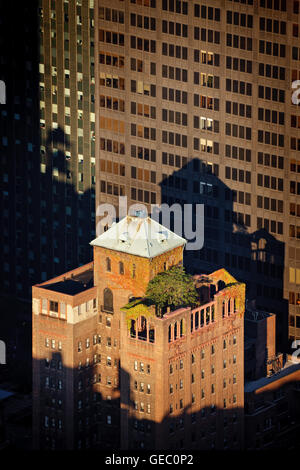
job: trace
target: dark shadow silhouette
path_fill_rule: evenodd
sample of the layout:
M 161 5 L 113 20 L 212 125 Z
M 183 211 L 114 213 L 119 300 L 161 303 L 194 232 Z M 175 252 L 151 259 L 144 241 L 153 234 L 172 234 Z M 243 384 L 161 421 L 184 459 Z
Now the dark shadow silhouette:
M 276 239 L 267 229 L 260 228 L 251 234 L 249 217 L 255 217 L 251 213 L 251 199 L 254 195 L 250 194 L 251 186 L 244 185 L 245 191 L 237 191 L 229 188 L 218 176 L 218 165 L 209 164 L 201 159 L 195 158 L 187 164 L 174 172 L 169 176 L 165 176 L 160 184 L 161 188 L 161 202 L 169 204 L 192 204 L 195 216 L 195 204 L 204 204 L 204 222 L 205 228 L 204 245 L 201 250 L 184 252 L 184 264 L 191 273 L 208 273 L 223 267 L 229 271 L 237 280 L 246 283 L 246 300 L 254 309 L 268 311 L 276 314 L 277 347 L 281 351 L 287 351 L 288 345 L 288 301 L 283 298 L 285 254 L 284 243 Z M 244 203 L 239 212 L 234 209 L 234 202 Z
M 63 364 L 62 353 L 54 352 L 47 359 L 33 360 L 33 371 L 35 383 L 35 398 L 33 410 L 33 425 L 34 447 L 43 450 L 114 450 L 129 450 L 134 454 L 142 450 L 185 451 L 265 449 L 299 449 L 300 411 L 296 395 L 300 393 L 299 382 L 291 381 L 288 385 L 288 393 L 284 387 L 256 397 L 250 394 L 245 406 L 245 425 L 250 427 L 245 430 L 246 441 L 244 446 L 242 433 L 244 416 L 244 409 L 239 408 L 223 409 L 216 407 L 204 407 L 193 414 L 190 405 L 180 410 L 176 407 L 173 412 L 165 416 L 162 422 L 156 423 L 147 416 L 147 410 L 141 411 L 135 409 L 131 375 L 119 365 L 119 386 L 107 386 L 97 380 L 106 367 L 103 357 L 100 363 L 73 369 L 67 367 Z M 272 427 L 264 426 L 266 416 L 270 416 L 270 406 L 272 410 Z M 261 413 L 257 419 L 258 410 L 264 407 L 269 409 L 269 414 Z M 114 392 L 118 392 L 121 388 L 121 398 L 110 399 Z M 139 395 L 139 400 L 147 401 L 146 391 Z M 261 422 L 262 429 L 257 430 L 252 427 Z M 103 392 L 98 391 L 101 383 Z

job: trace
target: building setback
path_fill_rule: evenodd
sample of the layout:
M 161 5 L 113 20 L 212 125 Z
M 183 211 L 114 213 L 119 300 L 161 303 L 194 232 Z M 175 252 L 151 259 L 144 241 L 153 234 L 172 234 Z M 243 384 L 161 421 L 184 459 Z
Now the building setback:
M 147 307 L 142 301 L 149 281 L 158 273 L 182 263 L 185 240 L 149 218 L 127 216 L 93 241 L 94 262 L 33 287 L 33 407 L 35 448 L 58 448 L 185 449 L 243 449 L 244 365 L 243 319 L 245 298 L 245 285 L 236 281 L 228 272 L 222 269 L 205 276 L 198 274 L 194 278 L 199 297 L 199 306 L 166 311 L 162 318 L 156 316 L 154 307 Z
M 299 57 L 299 2 L 252 0 L 237 2 L 221 0 L 210 2 L 159 0 L 102 0 L 95 3 L 96 155 L 96 206 L 107 201 L 118 207 L 118 196 L 126 195 L 129 203 L 144 203 L 149 211 L 152 203 L 205 203 L 205 240 L 203 249 L 185 254 L 185 265 L 196 273 L 200 261 L 203 273 L 225 267 L 238 279 L 246 283 L 248 300 L 255 300 L 257 309 L 275 312 L 278 346 L 283 351 L 296 338 L 300 338 L 299 292 L 300 274 L 300 256 L 298 236 L 298 220 L 299 116 L 297 105 L 292 103 L 292 82 L 300 78 Z

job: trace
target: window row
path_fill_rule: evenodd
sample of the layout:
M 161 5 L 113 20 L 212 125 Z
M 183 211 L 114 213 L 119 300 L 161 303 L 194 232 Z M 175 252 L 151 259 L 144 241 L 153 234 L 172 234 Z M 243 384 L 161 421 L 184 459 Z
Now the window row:
M 263 121 L 269 122 L 270 123 L 284 125 L 285 120 L 284 117 L 284 112 L 280 112 L 273 110 L 261 108 L 258 108 L 258 120 Z M 299 122 L 300 124 L 300 120 L 299 118 Z
M 124 11 L 117 10 L 109 8 L 99 7 L 99 19 L 101 19 L 107 21 L 118 22 L 116 23 L 124 24 Z
M 131 157 L 136 158 L 138 158 L 147 161 L 156 162 L 156 150 L 143 147 L 139 146 L 131 145 Z
M 211 153 L 218 155 L 219 155 L 219 144 L 218 142 L 214 142 L 211 140 L 203 138 L 199 138 L 201 139 L 195 137 L 193 140 L 193 146 L 194 150 L 197 150 L 202 152 Z
M 115 98 L 110 96 L 100 95 L 100 107 L 105 107 L 103 108 L 111 109 L 116 111 L 125 112 L 125 102 L 123 99 Z
M 113 119 L 105 117 L 100 117 L 100 129 L 104 129 L 109 130 L 115 133 L 119 133 L 124 134 L 125 132 L 125 123 L 126 122 L 115 119 Z
M 171 88 L 163 87 L 162 88 L 162 99 L 163 99 L 179 103 L 187 104 L 188 100 L 188 95 L 186 91 L 179 90 Z
M 240 256 L 235 255 L 230 253 L 225 253 L 225 266 L 229 268 L 229 267 L 241 269 L 245 270 L 249 272 L 250 272 L 250 259 L 246 257 Z
M 228 56 L 226 56 L 226 67 L 227 69 L 239 71 L 247 73 L 252 73 L 252 62 L 251 60 L 247 60 L 240 58 Z
M 239 48 L 243 50 L 252 51 L 252 38 L 243 36 L 233 35 L 231 33 L 227 33 L 226 36 L 226 44 L 228 47 Z
M 237 93 L 249 96 L 252 96 L 252 84 L 247 82 L 235 80 L 230 79 L 226 78 L 226 91 L 230 92 Z
M 142 393 L 146 392 L 147 394 L 151 394 L 151 386 L 150 384 L 146 384 L 143 382 L 139 382 L 135 380 L 133 385 L 133 389 Z
M 235 181 L 244 182 L 248 184 L 251 184 L 251 173 L 252 172 L 241 169 L 232 168 L 227 166 L 225 168 L 225 177 L 226 179 L 230 179 Z
M 217 111 L 219 111 L 219 100 L 218 98 L 214 98 L 204 95 L 194 94 L 194 106 L 201 107 L 199 108 L 209 109 Z
M 63 369 L 63 365 L 61 360 L 58 360 L 46 358 L 45 361 L 45 368 L 49 368 L 54 369 L 61 370 Z
M 156 85 L 151 84 L 141 81 L 131 80 L 131 92 L 153 97 L 156 97 Z
M 146 139 L 155 141 L 156 139 L 156 128 L 145 127 L 145 126 L 134 124 L 132 122 L 131 127 L 131 136 L 135 136 Z
M 284 35 L 286 35 L 286 22 L 284 21 L 280 21 L 275 19 L 260 17 L 259 20 L 259 27 L 260 31 L 264 31 Z
M 125 176 L 125 165 L 117 162 L 113 162 L 110 160 L 106 160 L 100 159 L 100 169 L 102 172 L 111 173 L 116 175 Z
M 204 5 L 195 4 L 194 7 L 194 16 L 197 18 L 207 19 L 216 21 L 220 21 L 220 15 L 221 11 L 220 8 L 215 8 Z
M 213 30 L 204 28 L 196 27 L 195 25 L 194 30 L 194 38 L 195 40 L 199 40 L 203 42 L 207 42 L 216 44 L 220 44 L 220 32 L 216 30 Z
M 143 362 L 139 362 L 135 360 L 133 365 L 133 369 L 134 371 L 138 371 L 142 373 L 147 372 L 147 374 L 150 374 L 151 370 L 151 366 L 149 364 L 145 365 Z
M 162 121 L 178 124 L 177 125 L 187 126 L 188 124 L 188 118 L 186 113 L 182 113 L 177 111 L 175 111 L 168 109 L 162 109 Z
M 233 211 L 225 210 L 225 222 L 228 222 L 243 226 L 250 227 L 251 225 L 251 215 Z
M 45 339 L 45 347 L 49 349 L 51 344 L 51 349 L 55 349 L 62 350 L 62 341 L 58 341 L 54 339 L 51 339 L 47 337 Z
M 138 168 L 131 166 L 131 178 L 147 182 L 156 183 L 156 172 L 154 171 L 150 171 L 146 169 Z
M 283 234 L 283 224 L 282 222 L 278 222 L 276 221 L 258 217 L 257 220 L 257 229 L 259 230 L 263 228 L 267 231 L 272 233 Z
M 195 49 L 194 50 L 194 62 L 195 62 L 208 65 L 219 66 L 220 64 L 220 55 L 216 53 Z
M 174 79 L 178 81 L 188 82 L 188 73 L 187 69 L 183 69 L 176 67 L 166 65 L 162 65 L 162 76 L 163 78 Z
M 284 135 L 280 134 L 273 133 L 267 132 L 269 131 L 258 130 L 258 142 L 264 143 L 264 144 L 282 147 L 284 147 Z
M 191 313 L 191 332 L 198 330 L 198 329 L 208 325 L 215 322 L 215 306 L 213 305 L 205 308 L 200 310 L 202 311 L 198 311 Z
M 258 173 L 257 176 L 257 185 L 263 187 L 275 190 L 281 191 L 285 190 L 284 189 L 283 179 L 281 178 L 272 177 L 266 174 L 263 175 Z
M 202 117 L 196 116 L 194 116 L 194 118 L 193 125 L 195 129 L 207 130 L 212 132 L 219 133 L 219 121 L 217 120 L 213 120 L 213 119 L 201 116 Z
M 171 166 L 176 166 L 177 168 L 181 168 L 187 165 L 187 157 L 184 157 L 179 155 L 175 155 L 170 153 L 164 152 L 162 152 L 162 164 L 168 165 Z
M 102 86 L 123 90 L 125 90 L 125 79 L 116 75 L 112 75 L 107 73 L 101 72 L 100 73 L 100 86 Z
M 188 36 L 188 26 L 187 24 L 175 23 L 171 21 L 162 20 L 162 32 L 167 34 L 185 37 L 186 39 Z
M 149 30 L 155 31 L 156 29 L 156 19 L 153 17 L 138 15 L 134 13 L 130 13 L 130 25 L 136 27 L 143 28 Z
M 137 49 L 146 52 L 156 53 L 156 42 L 155 40 L 151 40 L 134 36 L 130 36 L 130 47 L 133 49 Z
M 215 185 L 202 181 L 193 181 L 193 193 L 198 194 L 214 197 L 218 197 L 218 187 Z
M 99 32 L 99 41 L 102 42 L 110 44 L 116 44 L 114 45 L 124 46 L 124 34 L 100 29 Z
M 130 3 L 140 5 L 146 6 L 147 7 L 156 8 L 156 0 L 130 0 Z M 123 1 L 125 0 L 120 0 Z
M 268 100 L 277 101 L 284 103 L 285 101 L 285 90 L 259 85 L 258 88 L 258 96 L 259 98 Z
M 181 14 L 187 15 L 188 13 L 188 2 L 186 1 L 176 0 L 162 0 L 162 10 L 167 11 L 175 12 Z
M 138 188 L 131 187 L 131 199 L 134 201 L 143 202 L 149 204 L 156 204 L 156 193 L 154 192 L 145 191 L 141 189 L 136 189 Z
M 110 139 L 100 138 L 100 150 L 105 150 L 103 151 L 111 152 L 122 155 L 125 155 L 125 144 L 121 142 L 115 141 Z
M 257 160 L 258 164 L 264 165 L 267 166 L 271 166 L 274 168 L 283 169 L 284 167 L 284 157 L 275 155 L 271 155 L 267 153 L 259 152 L 258 151 L 258 156 Z M 300 172 L 300 168 L 299 166 L 299 170 Z
M 172 175 L 163 174 L 162 177 L 162 186 L 167 187 L 178 189 L 179 189 L 183 191 L 187 191 L 187 179 Z
M 259 75 L 275 79 L 285 80 L 285 69 L 284 67 L 280 67 L 276 65 L 267 64 L 263 63 L 259 63 Z
M 243 139 L 250 140 L 252 139 L 252 130 L 251 128 L 229 123 L 225 123 L 225 135 Z
M 198 84 L 202 86 L 207 86 L 207 87 L 219 89 L 219 82 L 220 84 L 219 76 L 214 76 L 210 74 L 202 73 L 198 72 L 194 72 L 194 84 Z
M 278 56 L 284 58 L 286 55 L 286 46 L 283 44 L 274 43 L 269 41 L 259 40 L 259 53 L 263 54 L 272 55 L 278 57 Z
M 156 119 L 156 107 L 152 106 L 150 106 L 147 104 L 138 103 L 134 102 L 131 102 L 131 114 L 141 116 L 148 117 L 154 119 Z
M 99 63 L 120 68 L 124 68 L 125 60 L 124 56 L 120 55 L 118 55 L 106 52 L 100 52 L 99 55 Z
M 251 150 L 243 147 L 232 146 L 227 144 L 225 146 L 225 156 L 229 158 L 238 159 L 242 161 L 252 162 L 251 161 Z
M 240 204 L 251 205 L 251 194 L 246 192 L 233 190 L 229 188 L 225 188 L 225 200 L 230 200 L 228 201 L 236 202 Z
M 252 106 L 250 105 L 245 105 L 244 103 L 240 103 L 228 101 L 226 101 L 225 107 L 226 113 L 235 115 L 243 117 L 251 118 L 252 116 Z
M 243 13 L 235 12 L 228 10 L 227 9 L 226 20 L 227 24 L 232 24 L 238 26 L 250 28 L 253 28 L 253 15 L 251 15 Z
M 162 130 L 162 142 L 171 145 L 187 148 L 187 136 L 182 134 L 176 133 L 170 131 Z
M 100 183 L 100 190 L 103 194 L 104 193 L 116 196 L 125 196 L 125 187 L 124 185 L 112 184 L 112 183 L 101 180 Z
M 279 10 L 284 11 L 286 11 L 286 0 L 260 0 L 260 7 L 271 9 L 279 11 Z
M 172 44 L 164 43 L 163 41 L 162 46 L 162 55 L 168 56 L 171 57 L 175 57 L 179 59 L 188 60 L 188 48 L 186 47 L 181 46 Z
M 283 201 L 257 195 L 257 206 L 258 208 L 262 208 L 266 210 L 270 210 L 270 211 L 283 213 Z

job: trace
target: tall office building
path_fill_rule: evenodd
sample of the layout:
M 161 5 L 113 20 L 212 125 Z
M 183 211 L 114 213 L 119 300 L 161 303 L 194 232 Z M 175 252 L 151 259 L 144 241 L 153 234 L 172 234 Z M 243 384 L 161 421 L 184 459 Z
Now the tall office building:
M 87 262 L 92 258 L 88 243 L 95 227 L 94 214 L 95 155 L 94 72 L 94 6 L 92 0 L 72 0 L 68 1 L 58 0 L 40 0 L 39 5 L 40 56 L 39 67 L 41 147 L 40 170 L 42 174 L 41 195 L 40 201 L 41 209 L 41 278 L 45 279 Z
M 1 26 L 0 30 L 1 52 L 1 70 L 0 79 L 5 81 L 7 91 L 6 104 L 0 104 L 1 136 L 1 215 L 3 229 L 1 233 L 1 293 L 12 294 L 23 299 L 30 299 L 32 284 L 85 263 L 91 259 L 89 241 L 95 229 L 94 211 L 95 203 L 95 169 L 94 58 L 94 47 L 93 0 L 26 2 L 16 10 L 15 5 L 5 2 L 1 4 Z
M 205 237 L 204 248 L 195 252 L 187 252 L 185 263 L 195 270 L 199 264 L 204 272 L 224 266 L 238 279 L 246 282 L 248 302 L 253 301 L 258 308 L 276 313 L 278 348 L 285 349 L 287 337 L 290 342 L 300 337 L 300 270 L 298 178 L 300 142 L 298 106 L 292 103 L 292 82 L 300 78 L 299 17 L 299 1 L 272 0 L 216 1 L 132 0 L 102 0 L 95 3 L 96 119 L 96 205 L 106 202 L 118 205 L 118 195 L 126 195 L 130 204 L 140 202 L 149 208 L 151 203 L 205 203 Z
M 37 28 L 37 3 L 34 1 L 21 3 L 18 8 L 11 2 L 1 2 L 0 9 L 0 80 L 4 81 L 6 90 L 6 100 L 0 104 L 0 154 L 1 176 L 0 206 L 1 230 L 0 239 L 1 285 L 0 290 L 1 294 L 12 295 L 22 298 L 29 298 L 31 294 L 31 284 L 40 279 L 39 264 L 39 244 L 40 234 L 38 221 L 40 192 L 39 185 L 40 171 L 38 159 L 39 153 L 39 115 L 37 57 L 38 53 L 37 44 L 38 39 Z
M 156 274 L 182 264 L 185 240 L 149 218 L 141 217 L 126 217 L 92 242 L 94 253 L 94 262 L 33 287 L 33 427 L 35 448 L 48 449 L 108 448 L 113 449 L 243 449 L 244 391 L 244 323 L 245 285 L 237 281 L 223 268 L 206 276 L 198 274 L 194 279 L 199 301 L 196 307 L 178 308 L 160 315 L 144 299 L 147 284 Z

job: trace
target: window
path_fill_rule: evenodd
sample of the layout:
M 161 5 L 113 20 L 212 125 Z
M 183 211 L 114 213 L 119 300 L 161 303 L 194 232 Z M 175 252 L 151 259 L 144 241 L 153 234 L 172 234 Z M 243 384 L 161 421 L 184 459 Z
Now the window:
M 113 312 L 113 296 L 112 292 L 109 288 L 105 288 L 107 289 L 104 289 L 103 298 L 103 306 L 104 310 L 109 312 Z
M 106 271 L 111 272 L 111 262 L 110 258 L 106 258 Z

